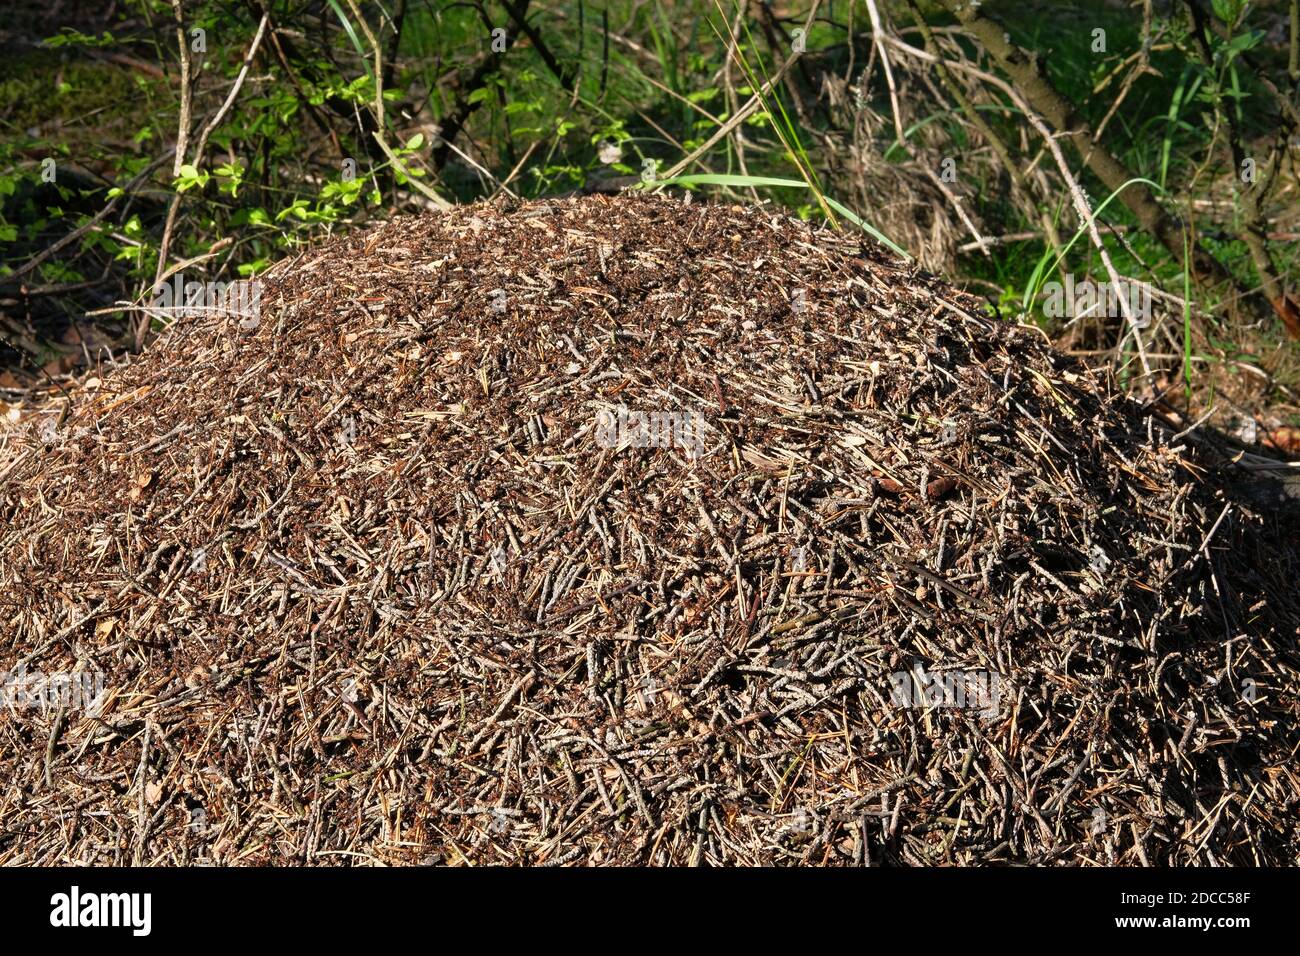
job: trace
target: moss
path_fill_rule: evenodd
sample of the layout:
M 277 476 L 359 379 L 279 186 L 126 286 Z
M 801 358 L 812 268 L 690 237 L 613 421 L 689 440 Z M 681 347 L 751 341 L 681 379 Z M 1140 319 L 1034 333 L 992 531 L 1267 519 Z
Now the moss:
M 66 124 L 78 121 L 99 111 L 104 111 L 105 121 L 118 121 L 146 105 L 139 89 L 140 78 L 152 85 L 161 81 L 115 63 L 84 59 L 63 62 L 63 55 L 55 51 L 39 50 L 12 60 L 0 58 L 0 116 L 19 130 L 48 126 L 52 121 L 61 120 Z

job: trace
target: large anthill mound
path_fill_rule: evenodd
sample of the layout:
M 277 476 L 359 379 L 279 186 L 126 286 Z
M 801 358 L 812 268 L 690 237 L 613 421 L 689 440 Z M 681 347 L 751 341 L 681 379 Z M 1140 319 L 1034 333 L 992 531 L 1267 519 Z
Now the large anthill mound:
M 952 862 L 1295 863 L 1298 851 L 1296 563 L 1266 519 L 1194 477 L 1183 444 L 1028 332 L 986 316 L 980 303 L 857 242 L 765 210 L 642 198 L 594 198 L 403 219 L 281 262 L 264 278 L 260 316 L 181 318 L 143 359 L 84 393 L 54 431 L 38 429 L 0 478 L 0 650 L 10 671 L 103 674 L 104 694 L 93 708 L 12 706 L 0 721 L 0 861 L 292 863 L 935 863 Z

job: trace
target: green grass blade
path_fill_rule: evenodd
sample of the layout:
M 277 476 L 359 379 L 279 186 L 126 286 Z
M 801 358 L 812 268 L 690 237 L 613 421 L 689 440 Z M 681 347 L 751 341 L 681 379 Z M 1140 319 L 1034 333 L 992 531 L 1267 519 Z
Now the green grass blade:
M 1187 400 L 1190 408 L 1192 393 L 1192 386 L 1191 363 L 1192 358 L 1191 339 L 1190 256 L 1190 238 L 1185 230 L 1184 235 L 1183 300 L 1184 374 Z
M 811 189 L 809 182 L 802 180 L 735 174 L 695 174 L 673 177 L 642 184 L 640 188 L 652 188 L 674 185 L 682 186 L 711 185 L 731 186 L 748 188 L 761 186 Z M 902 248 L 850 209 L 831 197 L 825 196 L 825 200 L 835 211 L 900 256 L 909 261 L 913 258 Z
M 674 177 L 667 179 L 658 179 L 642 185 L 647 188 L 671 185 L 689 186 L 694 185 L 717 185 L 747 187 L 770 186 L 808 188 L 806 181 L 770 177 L 734 174 L 694 174 Z
M 825 201 L 842 216 L 869 234 L 878 241 L 906 260 L 911 261 L 912 257 L 901 247 L 888 238 L 882 233 L 851 210 L 830 196 L 824 196 Z
M 350 21 L 342 9 L 337 0 L 328 0 L 329 5 L 334 11 L 341 22 L 346 33 L 358 53 L 364 60 L 366 53 Z
M 1186 85 L 1194 69 L 1189 65 L 1182 74 L 1173 95 L 1166 119 L 1166 129 L 1162 140 L 1160 174 L 1160 187 L 1165 188 L 1172 145 L 1172 140 L 1184 102 L 1190 102 L 1195 96 L 1201 84 L 1201 76 L 1196 76 L 1191 88 Z
M 1162 194 L 1164 189 L 1150 180 L 1142 177 L 1135 177 L 1128 180 L 1115 190 L 1093 211 L 1088 219 L 1081 224 L 1074 235 L 1049 265 L 1047 260 L 1052 259 L 1052 249 L 1046 250 L 1026 285 L 1022 303 L 1022 312 L 1027 314 L 1031 303 L 1036 296 L 1045 275 L 1055 270 L 1076 242 L 1087 232 L 1089 227 L 1101 214 L 1113 200 L 1117 197 L 1129 186 L 1135 183 L 1144 183 Z

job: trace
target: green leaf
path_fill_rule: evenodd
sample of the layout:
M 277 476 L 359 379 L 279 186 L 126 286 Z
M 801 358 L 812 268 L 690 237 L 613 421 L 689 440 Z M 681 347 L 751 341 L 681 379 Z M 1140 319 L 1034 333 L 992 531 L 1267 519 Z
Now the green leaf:
M 306 219 L 309 205 L 307 200 L 299 198 L 295 199 L 293 203 L 276 214 L 276 222 L 280 222 L 292 215 L 302 219 Z

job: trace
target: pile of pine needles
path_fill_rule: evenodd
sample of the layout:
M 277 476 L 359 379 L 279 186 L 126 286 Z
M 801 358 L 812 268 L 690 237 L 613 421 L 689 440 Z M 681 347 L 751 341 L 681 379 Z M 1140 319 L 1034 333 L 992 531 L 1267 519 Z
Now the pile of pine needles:
M 1260 511 L 1202 469 L 1182 439 L 1029 331 L 988 316 L 982 304 L 853 237 L 808 226 L 774 211 L 625 196 L 461 208 L 445 215 L 401 219 L 279 262 L 262 280 L 260 315 L 178 316 L 148 354 L 83 391 L 55 422 L 20 437 L 0 475 L 0 668 L 101 677 L 104 691 L 90 706 L 6 706 L 0 717 L 0 863 L 976 864 L 1295 864 L 1300 851 L 1297 606 L 1293 516 Z

